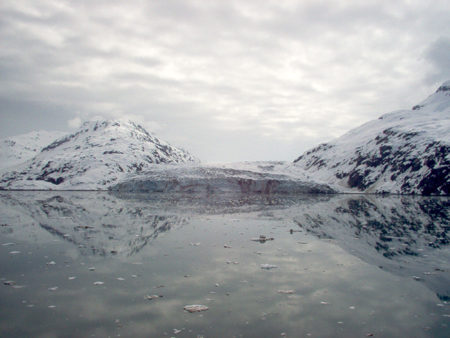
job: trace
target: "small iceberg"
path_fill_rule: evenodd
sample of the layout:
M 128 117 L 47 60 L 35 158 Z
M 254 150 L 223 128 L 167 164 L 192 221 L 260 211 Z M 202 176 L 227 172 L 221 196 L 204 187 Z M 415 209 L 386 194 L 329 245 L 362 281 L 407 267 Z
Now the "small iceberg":
M 268 269 L 277 268 L 277 265 L 265 264 L 261 264 L 260 267 L 262 269 Z
M 203 311 L 205 311 L 209 309 L 209 307 L 202 305 L 188 305 L 183 308 L 184 310 L 189 312 L 192 313 Z

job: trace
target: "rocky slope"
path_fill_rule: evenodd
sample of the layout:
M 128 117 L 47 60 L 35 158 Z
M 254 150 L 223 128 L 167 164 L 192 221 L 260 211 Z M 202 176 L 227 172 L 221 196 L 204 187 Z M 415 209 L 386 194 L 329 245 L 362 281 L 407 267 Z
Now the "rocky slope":
M 352 130 L 340 137 L 311 149 L 294 161 L 296 166 L 305 169 L 315 179 L 340 186 L 345 191 L 350 190 L 369 193 L 388 193 L 438 195 L 450 195 L 450 81 L 447 81 L 432 95 L 411 109 L 389 113 Z
M 105 189 L 124 178 L 127 174 L 141 171 L 152 164 L 197 162 L 199 161 L 184 150 L 175 148 L 151 135 L 140 126 L 130 121 L 125 122 L 112 120 L 95 119 L 85 122 L 75 133 L 66 135 L 42 148 L 41 152 L 26 162 L 15 167 L 0 178 L 0 187 L 7 189 L 56 189 L 60 190 L 69 189 L 81 190 L 86 189 L 90 190 Z

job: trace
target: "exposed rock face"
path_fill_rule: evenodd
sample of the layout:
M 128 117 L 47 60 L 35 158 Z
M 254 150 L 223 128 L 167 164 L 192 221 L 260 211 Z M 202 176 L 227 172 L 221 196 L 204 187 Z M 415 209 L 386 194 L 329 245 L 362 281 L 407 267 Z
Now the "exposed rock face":
M 153 164 L 172 163 L 200 162 L 184 150 L 175 148 L 151 135 L 140 126 L 130 121 L 126 122 L 100 119 L 86 122 L 74 134 L 68 134 L 45 146 L 39 154 L 1 177 L 0 186 L 7 189 L 105 189 L 130 173 L 138 172 Z
M 409 110 L 397 111 L 384 115 L 377 120 L 371 121 L 326 144 L 322 144 L 306 152 L 294 161 L 295 165 L 305 169 L 313 178 L 361 192 L 436 195 L 450 195 L 450 81 L 443 84 L 433 95 Z

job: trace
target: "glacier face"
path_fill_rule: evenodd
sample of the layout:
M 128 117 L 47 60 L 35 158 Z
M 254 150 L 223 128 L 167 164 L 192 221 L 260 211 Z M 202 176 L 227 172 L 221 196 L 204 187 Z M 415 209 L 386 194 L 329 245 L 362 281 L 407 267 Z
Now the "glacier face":
M 303 170 L 295 167 L 289 162 L 254 162 L 215 164 L 214 163 L 153 166 L 139 172 L 128 175 L 126 179 L 112 186 L 109 190 L 124 192 L 183 192 L 196 193 L 200 192 L 217 193 L 231 192 L 272 194 L 272 193 L 295 194 L 304 193 L 308 194 L 323 193 L 336 193 L 336 191 L 328 185 L 310 180 Z
M 432 95 L 417 105 L 411 110 L 402 110 L 389 113 L 352 130 L 340 137 L 311 149 L 294 161 L 295 165 L 306 170 L 315 179 L 340 186 L 344 192 L 350 190 L 369 193 L 389 193 L 435 195 L 450 195 L 450 81 L 447 81 Z
M 41 151 L 26 162 L 16 166 L 2 176 L 0 180 L 0 186 L 6 189 L 56 189 L 60 190 L 69 189 L 81 190 L 86 189 L 91 190 L 106 189 L 112 184 L 119 181 L 129 173 L 138 172 L 153 164 L 197 162 L 200 161 L 184 150 L 175 148 L 151 135 L 140 126 L 130 121 L 122 121 L 98 119 L 85 122 L 75 133 L 66 135 L 43 147 Z

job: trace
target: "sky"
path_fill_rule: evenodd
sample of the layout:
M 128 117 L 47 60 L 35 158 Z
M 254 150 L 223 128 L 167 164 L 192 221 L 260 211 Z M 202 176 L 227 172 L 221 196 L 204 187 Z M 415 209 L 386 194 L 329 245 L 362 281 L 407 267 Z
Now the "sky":
M 41 130 L 73 132 L 84 121 L 98 115 L 106 119 L 126 118 L 138 123 L 164 141 L 187 150 L 203 162 L 225 162 L 271 160 L 293 161 L 307 149 L 341 135 L 351 129 L 391 111 L 409 109 L 436 91 L 440 84 L 450 79 L 450 0 L 295 0 L 151 0 L 16 0 L 0 2 L 0 138 Z

